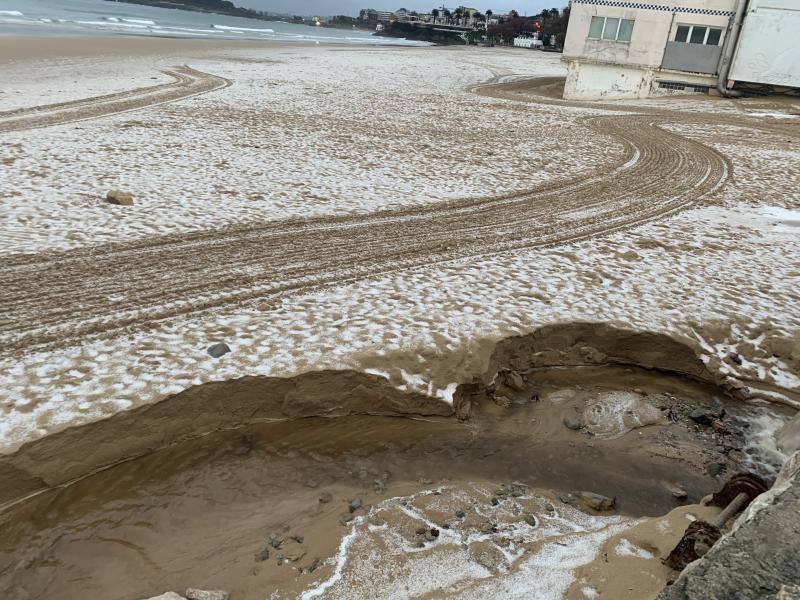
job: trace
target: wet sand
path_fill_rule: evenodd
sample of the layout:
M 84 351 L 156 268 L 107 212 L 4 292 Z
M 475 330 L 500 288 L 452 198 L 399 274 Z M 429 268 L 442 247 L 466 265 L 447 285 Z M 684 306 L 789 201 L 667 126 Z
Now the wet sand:
M 307 43 L 292 43 L 272 41 L 220 40 L 187 39 L 116 35 L 112 36 L 95 36 L 44 37 L 28 36 L 21 37 L 9 36 L 0 36 L 0 64 L 34 60 L 70 59 L 77 58 L 155 56 L 170 55 L 177 59 L 184 55 L 207 51 L 259 48 L 280 46 L 295 47 L 311 46 Z
M 410 546 L 418 545 L 419 517 L 409 518 L 402 501 L 417 506 L 452 536 L 466 536 L 469 556 L 461 561 L 491 571 L 500 581 L 525 565 L 524 557 L 542 551 L 542 542 L 522 517 L 530 512 L 546 522 L 555 516 L 543 508 L 549 502 L 566 521 L 583 523 L 587 516 L 559 499 L 565 493 L 584 490 L 617 498 L 613 512 L 623 521 L 586 521 L 585 535 L 634 525 L 633 517 L 665 515 L 679 503 L 669 489 L 678 486 L 687 491 L 686 503 L 695 502 L 719 486 L 705 471 L 705 463 L 715 459 L 715 440 L 700 434 L 684 416 L 676 423 L 664 418 L 646 427 L 625 427 L 611 436 L 572 430 L 563 425 L 564 417 L 586 410 L 599 396 L 634 389 L 658 414 L 696 404 L 711 404 L 717 389 L 673 375 L 622 367 L 539 370 L 525 374 L 526 385 L 515 394 L 509 407 L 500 406 L 479 390 L 473 390 L 469 420 L 443 416 L 347 416 L 258 423 L 185 441 L 14 503 L 0 515 L 4 535 L 0 552 L 0 589 L 8 600 L 103 598 L 135 599 L 190 587 L 226 589 L 236 598 L 251 598 L 275 591 L 279 597 L 292 597 L 335 574 L 344 534 L 363 530 L 358 543 L 372 548 L 390 543 L 381 537 L 395 531 Z M 425 564 L 461 556 L 462 546 L 443 537 L 441 544 L 423 543 L 430 555 L 412 555 L 399 548 L 386 565 L 420 559 Z M 376 583 L 354 566 L 355 554 L 346 566 L 349 597 L 366 597 Z M 497 567 L 493 548 L 501 542 L 523 553 Z M 256 560 L 272 534 L 286 538 L 278 548 L 269 547 L 270 559 Z M 515 481 L 526 487 L 519 498 L 493 491 Z M 432 496 L 442 496 L 447 509 L 426 506 Z M 545 536 L 549 543 L 568 533 L 555 531 Z M 351 513 L 347 505 L 358 497 L 363 505 Z M 683 532 L 675 530 L 665 537 L 667 546 Z M 64 447 L 66 465 L 79 460 Z M 660 578 L 668 576 L 666 568 L 654 568 Z M 592 579 L 595 572 L 588 566 L 583 576 Z M 101 423 L 83 428 L 91 434 Z M 468 513 L 457 518 L 458 505 Z

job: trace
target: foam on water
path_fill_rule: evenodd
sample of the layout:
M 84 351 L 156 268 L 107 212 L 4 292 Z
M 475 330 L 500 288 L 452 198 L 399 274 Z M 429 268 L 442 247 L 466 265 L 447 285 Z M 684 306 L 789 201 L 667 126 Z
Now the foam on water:
M 543 510 L 548 498 L 534 494 L 526 494 L 495 507 L 485 508 L 492 491 L 479 484 L 469 484 L 463 488 L 446 486 L 384 500 L 372 508 L 367 516 L 355 519 L 341 539 L 338 551 L 333 560 L 334 570 L 326 579 L 314 582 L 300 597 L 306 599 L 323 596 L 329 598 L 417 597 L 446 592 L 449 598 L 537 598 L 544 600 L 561 598 L 575 577 L 574 569 L 591 561 L 606 540 L 636 524 L 636 520 L 617 516 L 593 517 L 566 506 L 559 506 L 552 515 Z M 474 525 L 454 521 L 449 528 L 439 528 L 437 537 L 421 546 L 408 539 L 408 532 L 420 527 L 438 528 L 436 515 L 453 512 L 458 506 L 470 506 L 470 510 L 497 523 L 492 532 L 475 531 Z M 518 518 L 521 511 L 536 511 L 536 525 L 532 526 Z M 486 552 L 496 557 L 486 562 Z
M 220 25 L 213 24 L 210 26 L 214 29 L 237 32 L 256 32 L 260 33 L 273 34 L 275 33 L 273 29 L 259 28 L 232 27 Z

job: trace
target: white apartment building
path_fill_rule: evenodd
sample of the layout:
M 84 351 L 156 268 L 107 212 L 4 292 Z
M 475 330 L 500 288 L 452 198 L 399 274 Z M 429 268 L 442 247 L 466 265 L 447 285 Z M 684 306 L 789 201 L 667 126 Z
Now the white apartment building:
M 800 0 L 656 0 L 664 3 L 634 2 L 611 0 L 572 0 L 570 17 L 562 61 L 566 64 L 568 72 L 564 95 L 568 99 L 639 98 L 675 93 L 719 91 L 726 94 L 736 94 L 731 88 L 737 82 L 748 82 L 752 84 L 800 87 Z

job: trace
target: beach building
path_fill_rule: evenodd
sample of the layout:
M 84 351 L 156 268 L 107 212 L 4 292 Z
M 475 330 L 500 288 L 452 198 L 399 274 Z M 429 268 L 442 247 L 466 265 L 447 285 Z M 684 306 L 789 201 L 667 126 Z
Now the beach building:
M 563 58 L 568 72 L 564 95 L 568 99 L 641 98 L 676 93 L 718 93 L 735 96 L 739 89 L 756 87 L 767 91 L 776 87 L 800 87 L 800 4 L 800 0 L 654 0 L 658 3 L 605 0 L 572 0 Z

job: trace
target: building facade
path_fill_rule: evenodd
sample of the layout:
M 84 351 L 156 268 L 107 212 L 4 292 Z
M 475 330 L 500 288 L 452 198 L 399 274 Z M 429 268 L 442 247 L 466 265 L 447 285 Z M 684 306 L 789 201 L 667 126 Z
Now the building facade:
M 566 63 L 568 73 L 564 97 L 571 99 L 638 98 L 681 92 L 705 92 L 714 87 L 723 45 L 738 0 L 664 0 L 665 4 L 608 0 L 573 0 L 562 60 Z
M 800 0 L 657 0 L 665 3 L 635 2 L 619 0 L 572 0 L 569 24 L 565 41 L 563 58 L 568 72 L 564 95 L 567 99 L 640 98 L 677 93 L 706 93 L 715 90 L 726 95 L 738 95 L 741 89 L 774 90 L 782 88 L 800 89 Z

